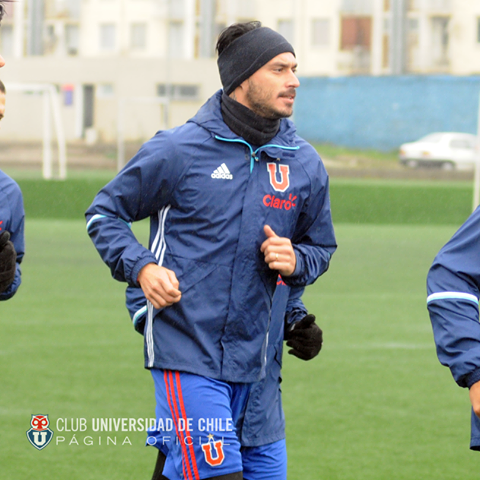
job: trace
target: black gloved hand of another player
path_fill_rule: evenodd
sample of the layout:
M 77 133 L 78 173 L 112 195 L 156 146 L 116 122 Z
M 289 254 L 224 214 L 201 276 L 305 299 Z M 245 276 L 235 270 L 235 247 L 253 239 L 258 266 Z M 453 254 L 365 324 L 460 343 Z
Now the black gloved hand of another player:
M 298 322 L 294 324 L 292 329 L 286 334 L 286 345 L 291 348 L 288 353 L 304 360 L 309 360 L 318 355 L 322 347 L 323 339 L 323 333 L 319 326 L 315 322 L 315 316 L 311 314 L 308 314 Z
M 0 294 L 7 290 L 14 280 L 16 269 L 16 259 L 17 255 L 13 244 L 10 240 L 10 234 L 7 230 L 0 234 Z

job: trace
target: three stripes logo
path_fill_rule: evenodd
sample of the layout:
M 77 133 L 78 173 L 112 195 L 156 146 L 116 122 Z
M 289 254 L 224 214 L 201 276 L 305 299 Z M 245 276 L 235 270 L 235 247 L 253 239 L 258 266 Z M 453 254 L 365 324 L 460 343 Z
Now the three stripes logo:
M 211 175 L 212 178 L 217 179 L 221 179 L 232 180 L 233 176 L 230 172 L 228 168 L 225 163 L 221 163 L 223 164 L 215 170 Z

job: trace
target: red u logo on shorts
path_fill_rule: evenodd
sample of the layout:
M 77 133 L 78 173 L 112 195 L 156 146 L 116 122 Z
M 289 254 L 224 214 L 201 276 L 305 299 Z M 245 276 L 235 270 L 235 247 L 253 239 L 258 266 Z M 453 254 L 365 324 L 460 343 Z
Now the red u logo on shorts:
M 285 165 L 279 164 L 280 176 L 280 181 L 277 181 L 277 163 L 267 163 L 267 166 L 269 173 L 270 182 L 272 186 L 276 191 L 283 192 L 289 187 L 289 166 Z
M 225 457 L 223 449 L 223 442 L 220 440 L 215 442 L 210 439 L 208 443 L 202 445 L 202 449 L 204 452 L 205 460 L 209 465 L 214 466 L 218 466 L 222 464 Z M 215 458 L 213 457 L 212 452 L 212 446 L 215 451 Z

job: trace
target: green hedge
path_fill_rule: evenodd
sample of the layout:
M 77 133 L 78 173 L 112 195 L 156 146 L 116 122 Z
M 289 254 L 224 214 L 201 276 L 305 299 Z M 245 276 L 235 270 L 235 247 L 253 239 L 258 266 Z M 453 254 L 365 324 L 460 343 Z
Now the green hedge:
M 472 194 L 472 187 L 467 184 L 430 183 L 347 180 L 334 180 L 331 184 L 331 199 L 334 222 L 345 223 L 400 224 L 462 224 L 471 212 Z M 106 182 L 104 179 L 75 179 L 64 181 L 25 180 L 18 181 L 23 193 L 27 218 L 51 218 L 62 219 L 81 218 L 96 194 Z
M 25 210 L 27 218 L 42 218 L 63 219 L 84 218 L 84 212 L 92 202 L 94 197 L 105 184 L 106 180 L 90 179 L 75 179 L 63 181 L 48 181 L 40 180 L 26 179 L 17 181 L 22 191 L 24 199 Z
M 331 195 L 332 213 L 334 222 L 351 223 L 394 224 L 462 224 L 472 211 L 472 204 L 473 188 L 467 184 L 446 184 L 407 182 L 378 183 L 357 181 L 352 183 L 345 182 L 339 183 L 331 182 Z

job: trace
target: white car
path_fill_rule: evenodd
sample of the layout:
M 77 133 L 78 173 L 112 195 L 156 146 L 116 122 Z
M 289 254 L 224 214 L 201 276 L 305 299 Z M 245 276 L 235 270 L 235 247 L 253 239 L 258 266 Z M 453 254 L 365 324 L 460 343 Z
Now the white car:
M 430 134 L 414 142 L 402 144 L 400 147 L 399 158 L 400 163 L 409 167 L 414 168 L 421 166 L 439 167 L 445 169 L 457 169 L 462 170 L 469 169 L 473 169 L 476 158 L 476 147 L 477 137 L 471 134 L 452 132 L 440 132 Z

